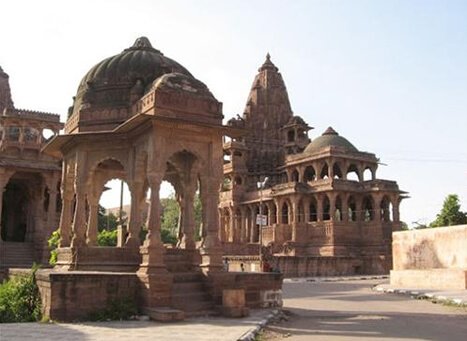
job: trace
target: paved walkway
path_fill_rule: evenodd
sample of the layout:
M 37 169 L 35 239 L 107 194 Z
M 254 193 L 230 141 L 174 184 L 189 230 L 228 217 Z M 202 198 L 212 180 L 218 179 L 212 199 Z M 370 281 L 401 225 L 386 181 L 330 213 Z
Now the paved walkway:
M 284 338 L 288 341 L 353 340 L 363 341 L 380 339 L 389 340 L 436 340 L 463 341 L 467 340 L 467 308 L 446 306 L 439 304 L 434 304 L 426 300 L 415 300 L 405 296 L 373 291 L 372 287 L 378 284 L 387 283 L 388 279 L 369 279 L 363 280 L 351 278 L 342 278 L 338 280 L 326 279 L 326 281 L 313 279 L 287 280 L 284 284 L 284 310 L 289 312 L 288 320 L 269 326 L 261 337 L 261 340 L 280 340 Z
M 53 324 L 32 323 L 10 324 L 0 324 L 0 341 L 17 341 L 21 340 L 36 341 L 88 341 L 97 340 L 102 341 L 135 340 L 139 341 L 152 340 L 162 341 L 166 340 L 179 341 L 187 340 L 192 341 L 235 341 L 258 325 L 270 312 L 268 309 L 258 311 L 252 311 L 249 317 L 239 319 L 225 318 L 193 318 L 182 322 L 170 323 L 161 323 L 150 321 L 125 321 L 99 322 L 76 324 L 57 323 Z

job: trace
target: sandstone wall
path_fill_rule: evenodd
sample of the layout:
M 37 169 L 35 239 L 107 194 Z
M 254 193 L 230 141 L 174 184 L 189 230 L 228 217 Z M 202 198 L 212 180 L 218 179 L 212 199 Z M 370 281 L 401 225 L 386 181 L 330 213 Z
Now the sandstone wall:
M 396 232 L 393 233 L 393 270 L 412 270 L 435 269 L 467 269 L 467 225 L 453 226 L 419 230 Z

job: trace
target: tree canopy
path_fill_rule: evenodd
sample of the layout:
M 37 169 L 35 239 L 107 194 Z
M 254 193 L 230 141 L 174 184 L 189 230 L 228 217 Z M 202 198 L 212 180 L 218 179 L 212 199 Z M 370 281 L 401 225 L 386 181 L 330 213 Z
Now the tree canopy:
M 467 224 L 467 213 L 460 210 L 460 204 L 458 196 L 455 194 L 449 194 L 445 199 L 441 210 L 434 221 L 430 225 L 430 227 L 450 226 L 452 225 Z

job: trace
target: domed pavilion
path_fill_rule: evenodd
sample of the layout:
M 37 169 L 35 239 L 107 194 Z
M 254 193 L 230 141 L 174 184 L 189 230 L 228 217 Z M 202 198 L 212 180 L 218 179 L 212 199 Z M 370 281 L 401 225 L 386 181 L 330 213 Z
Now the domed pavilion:
M 143 309 L 166 307 L 178 309 L 165 316 L 178 316 L 195 311 L 209 309 L 222 304 L 222 290 L 232 288 L 250 290 L 255 301 L 247 298 L 248 306 L 260 306 L 260 289 L 281 289 L 281 275 L 263 274 L 263 287 L 246 288 L 242 278 L 224 271 L 218 227 L 218 193 L 222 180 L 223 147 L 221 138 L 225 135 L 238 136 L 239 128 L 223 126 L 222 105 L 202 82 L 194 77 L 188 70 L 153 47 L 147 38 L 141 36 L 133 45 L 114 56 L 107 58 L 93 66 L 81 81 L 69 111 L 64 134 L 55 137 L 46 147 L 45 152 L 63 159 L 61 188 L 63 201 L 60 222 L 60 241 L 57 264 L 52 272 L 41 273 L 49 297 L 61 296 L 48 305 L 50 318 L 70 319 L 79 318 L 113 300 L 127 297 L 136 298 Z M 97 229 L 98 203 L 106 182 L 112 179 L 121 179 L 127 183 L 131 194 L 131 209 L 127 232 L 117 247 L 97 247 Z M 161 208 L 159 194 L 161 181 L 169 181 L 175 189 L 181 212 L 179 238 L 177 248 L 168 248 L 161 242 Z M 200 242 L 195 242 L 194 197 L 199 190 L 202 207 L 202 233 Z M 140 240 L 144 202 L 149 194 L 148 233 L 144 240 Z M 66 298 L 59 295 L 64 292 L 68 293 Z M 96 291 L 89 297 L 89 290 Z

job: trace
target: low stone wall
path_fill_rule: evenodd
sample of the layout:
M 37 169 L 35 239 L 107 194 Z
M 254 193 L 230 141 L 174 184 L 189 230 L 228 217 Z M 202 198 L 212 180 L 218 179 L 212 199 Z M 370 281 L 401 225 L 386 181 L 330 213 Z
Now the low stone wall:
M 467 225 L 452 226 L 399 232 L 393 232 L 393 248 L 394 270 L 407 270 L 411 269 L 418 270 L 423 269 L 450 268 L 467 269 Z
M 467 225 L 444 227 L 410 231 L 397 232 L 393 233 L 393 250 L 394 270 L 391 271 L 390 280 L 391 285 L 404 288 L 425 289 L 467 289 Z
M 367 274 L 388 274 L 391 266 L 391 257 L 381 256 L 352 257 L 336 256 L 274 256 L 272 260 L 268 261 L 273 269 L 279 269 L 282 274 L 287 278 L 296 277 L 334 276 Z M 229 267 L 229 271 L 241 271 L 243 263 L 243 268 L 245 272 L 259 272 L 259 256 L 223 256 L 228 259 Z
M 221 272 L 209 274 L 207 278 L 207 286 L 215 305 L 222 306 L 223 290 L 228 289 L 245 289 L 245 302 L 247 307 L 252 308 L 258 308 L 282 306 L 282 291 L 283 275 L 279 273 L 273 273 Z
M 65 321 L 82 320 L 87 318 L 89 314 L 106 308 L 112 301 L 123 300 L 134 300 L 136 305 L 138 301 L 138 281 L 135 273 L 96 272 L 84 271 L 62 272 L 58 272 L 51 270 L 38 270 L 36 274 L 36 280 L 41 296 L 43 311 L 43 315 L 49 317 L 53 320 Z

